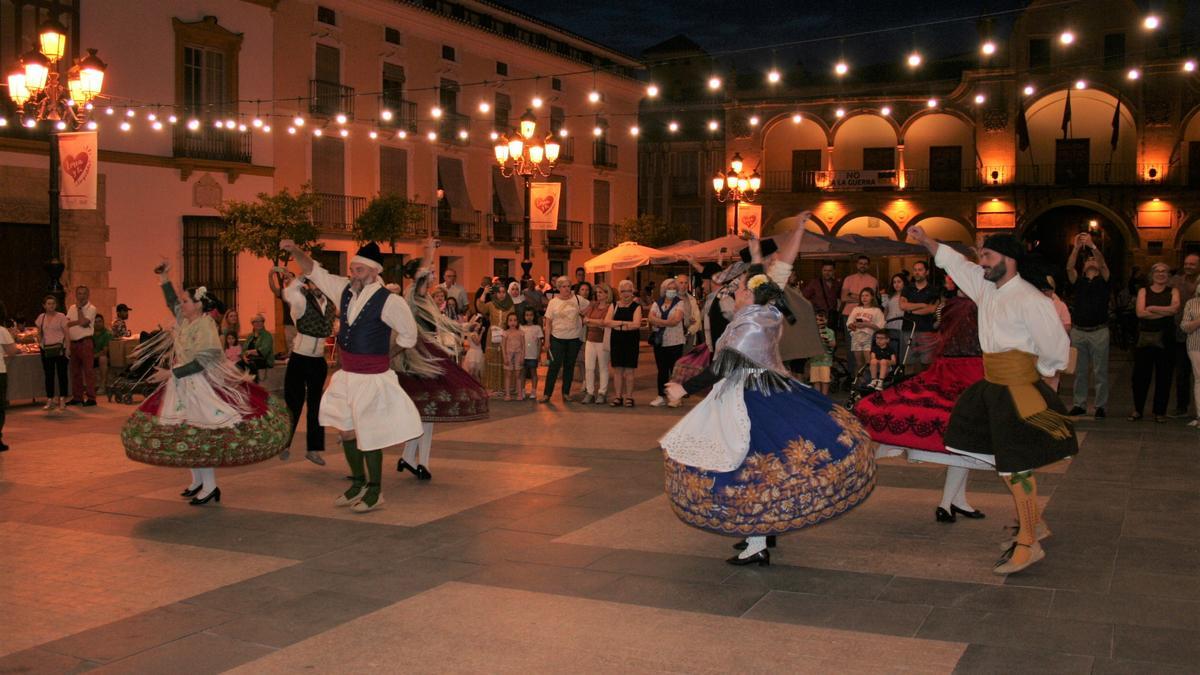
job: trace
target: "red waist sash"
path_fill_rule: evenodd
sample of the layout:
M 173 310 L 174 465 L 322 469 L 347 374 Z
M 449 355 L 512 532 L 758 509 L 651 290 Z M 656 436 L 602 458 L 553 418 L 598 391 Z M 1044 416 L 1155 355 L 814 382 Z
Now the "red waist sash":
M 353 373 L 366 374 L 377 374 L 387 372 L 390 366 L 388 355 L 358 354 L 342 351 L 340 355 L 341 359 L 342 370 Z

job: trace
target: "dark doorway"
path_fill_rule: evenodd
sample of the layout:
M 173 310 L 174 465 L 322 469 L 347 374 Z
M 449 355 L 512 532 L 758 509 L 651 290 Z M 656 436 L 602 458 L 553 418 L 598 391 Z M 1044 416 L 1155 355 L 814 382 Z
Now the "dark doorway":
M 1114 289 L 1123 283 L 1128 272 L 1128 258 L 1130 245 L 1120 227 L 1098 211 L 1082 206 L 1063 206 L 1050 209 L 1042 214 L 1023 230 L 1023 239 L 1033 246 L 1034 259 L 1039 268 L 1054 276 L 1058 289 L 1064 289 L 1066 280 L 1066 263 L 1073 245 L 1074 237 L 1081 232 L 1090 232 L 1101 251 L 1110 270 Z M 1080 270 L 1083 261 L 1079 259 Z
M 41 312 L 41 300 L 47 293 L 48 276 L 43 269 L 44 262 L 49 259 L 50 245 L 50 233 L 48 224 L 34 223 L 0 223 L 0 301 L 3 301 L 12 319 L 23 324 L 31 324 Z
M 1058 139 L 1056 143 L 1055 172 L 1055 183 L 1059 185 L 1081 186 L 1087 184 L 1089 173 L 1090 151 L 1090 139 Z
M 1193 141 L 1189 143 L 1188 176 L 1188 185 L 1194 187 L 1200 187 L 1200 141 Z
M 821 150 L 816 149 L 812 150 L 792 150 L 791 192 L 816 190 L 816 173 L 821 170 Z
M 929 166 L 930 170 L 929 186 L 931 190 L 940 191 L 960 191 L 962 186 L 962 146 L 932 146 L 930 150 Z

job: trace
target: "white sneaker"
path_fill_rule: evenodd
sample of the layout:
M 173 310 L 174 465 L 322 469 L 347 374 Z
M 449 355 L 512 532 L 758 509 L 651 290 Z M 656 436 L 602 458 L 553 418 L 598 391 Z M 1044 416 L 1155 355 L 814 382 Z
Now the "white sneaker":
M 59 399 L 58 405 L 58 409 L 61 411 L 65 411 L 66 409 L 66 402 L 61 396 Z
M 53 399 L 48 399 L 46 403 L 43 408 L 43 410 L 48 411 L 53 411 L 55 408 L 55 404 Z
M 1200 427 L 1200 418 L 1197 418 L 1188 423 L 1187 426 L 1195 428 L 1196 427 Z
M 657 396 L 653 401 L 651 401 L 649 405 L 653 407 L 661 407 L 666 406 L 667 402 L 665 398 L 661 396 Z

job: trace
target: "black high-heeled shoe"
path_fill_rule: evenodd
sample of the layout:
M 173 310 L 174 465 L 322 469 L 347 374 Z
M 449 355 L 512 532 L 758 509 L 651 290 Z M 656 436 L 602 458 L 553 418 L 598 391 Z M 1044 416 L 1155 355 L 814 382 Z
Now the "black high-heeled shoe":
M 431 480 L 432 476 L 428 469 L 423 465 L 419 464 L 414 472 L 418 480 Z
M 935 512 L 937 522 L 952 523 L 956 522 L 956 516 L 952 513 L 938 506 Z
M 220 488 L 216 487 L 213 491 L 203 498 L 195 497 L 192 498 L 189 503 L 191 505 L 202 505 L 206 504 L 210 501 L 220 502 Z
M 744 566 L 756 564 L 764 567 L 770 565 L 770 555 L 768 549 L 764 549 L 752 555 L 744 558 L 738 556 L 734 556 L 726 560 L 726 563 L 737 566 Z
M 190 498 L 196 495 L 203 488 L 202 484 L 194 488 L 186 489 L 180 493 L 180 497 Z
M 968 511 L 961 508 L 953 504 L 951 506 L 951 514 L 958 515 L 971 519 L 982 519 L 986 517 L 982 512 L 978 510 Z
M 776 548 L 776 535 L 768 535 L 766 539 L 767 548 Z M 734 549 L 740 551 L 744 550 L 748 547 L 747 541 L 743 540 L 731 546 Z
M 415 475 L 419 475 L 416 468 L 415 468 L 404 460 L 403 458 L 399 458 L 397 465 L 397 471 L 402 473 L 405 471 L 411 472 Z

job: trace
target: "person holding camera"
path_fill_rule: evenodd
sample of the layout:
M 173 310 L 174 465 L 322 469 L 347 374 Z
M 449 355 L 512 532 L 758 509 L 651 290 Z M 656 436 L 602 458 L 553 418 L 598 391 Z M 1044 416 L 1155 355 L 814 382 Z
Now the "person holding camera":
M 1087 415 L 1088 387 L 1095 381 L 1094 414 L 1096 419 L 1105 419 L 1108 396 L 1108 360 L 1110 341 L 1109 322 L 1112 291 L 1109 281 L 1110 273 L 1102 254 L 1089 233 L 1076 235 L 1067 263 L 1067 277 L 1073 288 L 1073 301 L 1070 308 L 1071 316 L 1070 340 L 1077 353 L 1075 377 L 1073 388 L 1073 405 L 1069 413 L 1070 417 Z M 1079 260 L 1082 256 L 1083 275 L 1079 275 Z

